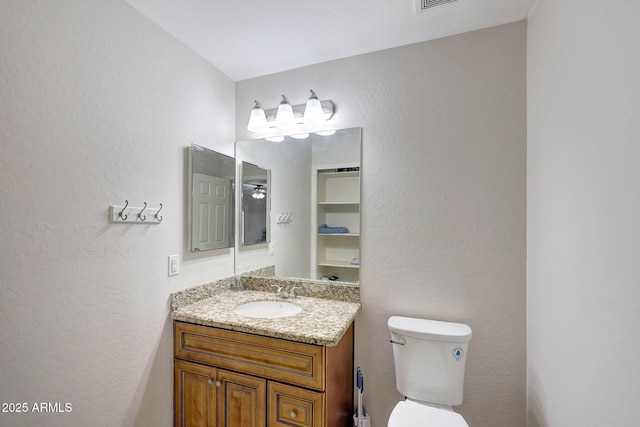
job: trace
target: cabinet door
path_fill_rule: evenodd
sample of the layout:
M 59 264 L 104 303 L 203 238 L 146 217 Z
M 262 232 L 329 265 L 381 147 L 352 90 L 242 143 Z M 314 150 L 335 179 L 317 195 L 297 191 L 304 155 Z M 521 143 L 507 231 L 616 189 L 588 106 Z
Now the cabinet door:
M 286 427 L 324 427 L 324 394 L 300 388 L 272 382 L 270 382 L 268 399 L 269 403 L 269 427 L 279 426 Z
M 266 380 L 250 376 L 222 370 L 218 370 L 217 380 L 220 385 L 218 392 L 218 427 L 262 427 L 266 426 Z
M 176 360 L 174 370 L 174 395 L 175 427 L 214 427 L 216 420 L 216 388 L 215 384 L 216 370 L 211 368 L 178 360 Z

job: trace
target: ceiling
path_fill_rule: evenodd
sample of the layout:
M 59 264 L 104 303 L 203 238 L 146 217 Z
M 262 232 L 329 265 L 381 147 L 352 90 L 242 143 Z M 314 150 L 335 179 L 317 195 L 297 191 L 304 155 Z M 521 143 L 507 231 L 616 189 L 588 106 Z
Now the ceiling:
M 234 81 L 238 81 L 327 61 L 409 44 L 526 19 L 537 0 L 458 0 L 429 8 L 425 11 L 417 12 L 416 0 L 185 0 L 127 0 L 130 4 L 215 66 Z M 436 5 L 439 0 L 423 0 Z

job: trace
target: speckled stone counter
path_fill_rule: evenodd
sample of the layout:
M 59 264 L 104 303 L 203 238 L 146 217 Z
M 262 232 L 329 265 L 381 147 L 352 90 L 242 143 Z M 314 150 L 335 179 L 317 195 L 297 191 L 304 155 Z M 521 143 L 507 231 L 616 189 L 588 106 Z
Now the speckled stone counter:
M 182 305 L 174 304 L 172 295 L 172 310 L 169 317 L 175 320 L 267 336 L 295 341 L 327 346 L 335 346 L 339 341 L 356 316 L 361 306 L 359 302 L 339 301 L 321 298 L 301 297 L 286 300 L 277 298 L 273 292 L 265 292 L 248 290 L 241 292 L 234 292 L 227 290 L 217 290 L 210 296 Z M 246 317 L 235 314 L 234 308 L 244 303 L 263 300 L 276 300 L 285 301 L 296 304 L 302 308 L 302 312 L 294 316 L 270 319 Z
M 296 294 L 302 296 L 352 302 L 360 302 L 359 286 L 355 284 L 346 282 L 338 282 L 293 278 L 260 277 L 250 276 L 242 276 L 242 282 L 246 290 L 251 290 L 267 292 L 273 291 L 275 285 L 289 289 L 297 286 Z

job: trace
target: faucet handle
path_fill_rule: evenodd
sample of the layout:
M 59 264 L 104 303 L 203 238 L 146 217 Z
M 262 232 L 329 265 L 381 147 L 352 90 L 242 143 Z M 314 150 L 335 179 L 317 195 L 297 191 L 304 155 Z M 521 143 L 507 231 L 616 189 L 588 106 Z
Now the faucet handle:
M 302 289 L 302 287 L 298 286 L 294 286 L 289 290 L 289 294 L 290 298 L 296 298 L 295 288 L 296 289 Z
M 283 290 L 282 286 L 275 284 L 270 285 L 277 288 L 275 292 L 277 296 L 279 296 L 281 295 Z

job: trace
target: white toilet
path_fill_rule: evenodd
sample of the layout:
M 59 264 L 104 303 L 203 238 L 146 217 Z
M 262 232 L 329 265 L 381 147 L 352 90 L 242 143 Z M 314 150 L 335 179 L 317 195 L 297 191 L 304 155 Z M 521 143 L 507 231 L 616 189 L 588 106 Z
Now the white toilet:
M 461 414 L 453 412 L 452 406 L 460 405 L 463 400 L 463 386 L 468 344 L 472 336 L 472 328 L 463 324 L 396 316 L 388 318 L 388 327 L 391 332 L 391 341 L 393 345 L 397 390 L 407 398 L 395 405 L 388 422 L 388 427 L 407 427 L 411 426 L 438 427 L 469 427 Z

